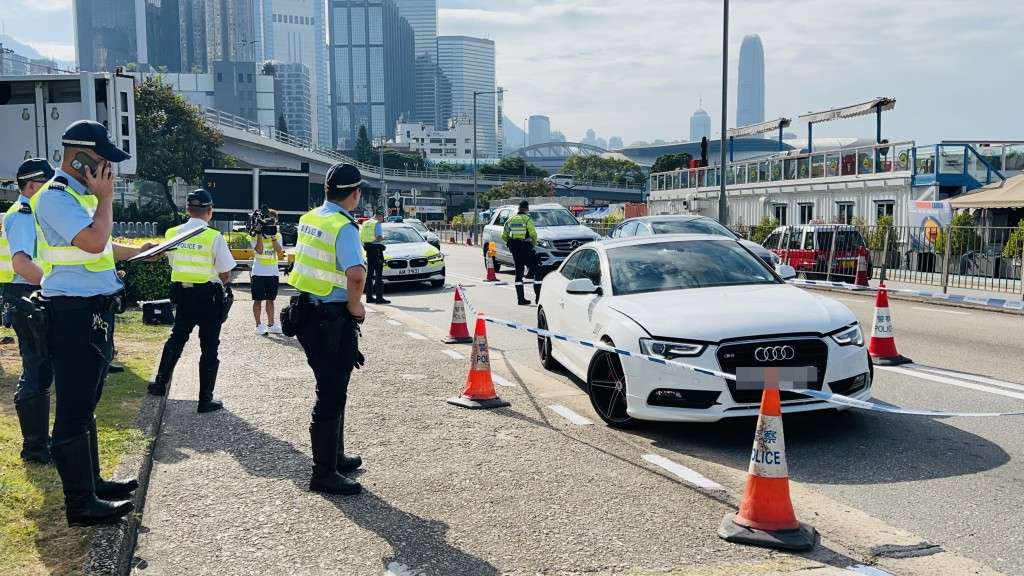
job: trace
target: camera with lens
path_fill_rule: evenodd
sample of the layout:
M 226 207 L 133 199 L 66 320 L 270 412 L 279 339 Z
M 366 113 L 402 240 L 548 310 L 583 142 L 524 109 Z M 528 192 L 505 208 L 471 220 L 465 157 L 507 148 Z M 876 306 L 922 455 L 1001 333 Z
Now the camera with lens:
M 257 235 L 256 227 L 260 228 L 259 234 L 268 238 L 274 238 L 279 232 L 278 221 L 271 213 L 267 205 L 262 205 L 251 214 L 247 223 L 247 233 L 251 236 Z

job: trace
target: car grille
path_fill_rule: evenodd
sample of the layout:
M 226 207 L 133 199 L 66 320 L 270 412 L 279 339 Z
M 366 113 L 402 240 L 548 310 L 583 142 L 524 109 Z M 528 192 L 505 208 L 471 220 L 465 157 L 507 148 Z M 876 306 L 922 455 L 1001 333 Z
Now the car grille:
M 402 259 L 391 259 L 385 262 L 388 268 L 395 269 L 401 269 L 409 267 L 409 261 Z
M 565 239 L 552 241 L 552 244 L 554 252 L 562 256 L 566 256 L 579 246 L 593 241 L 591 238 L 575 238 L 573 239 Z
M 416 258 L 410 259 L 409 264 L 410 267 L 422 267 L 427 265 L 428 260 L 424 257 L 419 257 L 421 258 Z
M 820 338 L 796 338 L 750 341 L 724 344 L 717 350 L 717 357 L 722 371 L 735 375 L 738 367 L 812 367 L 816 369 L 817 380 L 807 386 L 812 389 L 821 390 L 828 359 L 828 347 Z M 755 359 L 755 350 L 765 346 L 790 346 L 794 352 L 792 360 L 783 360 L 762 362 Z M 738 390 L 736 380 L 728 380 L 727 384 L 734 401 L 743 404 L 755 404 L 761 401 L 762 391 L 757 389 Z M 780 394 L 781 400 L 806 400 L 807 396 L 783 390 Z

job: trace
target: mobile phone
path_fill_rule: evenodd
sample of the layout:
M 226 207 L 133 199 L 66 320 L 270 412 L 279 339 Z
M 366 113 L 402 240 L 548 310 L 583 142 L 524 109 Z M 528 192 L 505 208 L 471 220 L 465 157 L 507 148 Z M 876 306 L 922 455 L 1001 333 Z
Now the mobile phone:
M 71 160 L 71 166 L 83 174 L 85 174 L 85 168 L 88 168 L 91 176 L 97 176 L 97 168 L 98 164 L 84 152 L 80 152 Z

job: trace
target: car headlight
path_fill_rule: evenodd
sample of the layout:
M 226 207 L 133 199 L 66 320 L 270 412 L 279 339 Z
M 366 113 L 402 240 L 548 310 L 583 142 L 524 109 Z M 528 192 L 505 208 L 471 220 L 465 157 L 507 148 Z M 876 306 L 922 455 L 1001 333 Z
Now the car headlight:
M 831 335 L 831 338 L 838 344 L 842 346 L 850 346 L 848 345 L 860 346 L 864 346 L 864 340 L 863 333 L 859 324 L 855 324 Z
M 642 338 L 639 340 L 641 350 L 643 354 L 669 360 L 682 357 L 695 357 L 701 355 L 705 349 L 707 345 L 698 344 L 662 341 L 648 338 Z
M 544 248 L 551 248 L 551 242 L 550 242 L 546 240 L 539 240 L 537 244 L 537 247 Z
M 428 262 L 437 262 L 441 261 L 445 258 L 444 257 L 442 253 L 438 253 L 429 257 L 428 258 Z

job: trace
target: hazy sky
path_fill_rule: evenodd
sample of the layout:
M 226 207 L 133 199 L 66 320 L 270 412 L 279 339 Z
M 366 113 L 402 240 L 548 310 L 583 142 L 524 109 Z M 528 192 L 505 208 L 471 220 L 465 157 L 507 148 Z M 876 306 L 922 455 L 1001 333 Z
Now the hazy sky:
M 1017 34 L 1024 17 L 1024 2 L 1005 0 L 827 0 L 733 0 L 730 4 L 729 83 L 729 127 L 734 126 L 737 59 L 743 36 L 758 33 L 766 51 L 766 118 L 787 117 L 862 102 L 877 96 L 896 97 L 897 107 L 883 116 L 883 138 L 931 143 L 943 139 L 1024 139 L 1024 43 Z M 487 37 L 496 42 L 498 84 L 506 88 L 505 114 L 520 127 L 527 115 L 543 114 L 571 140 L 580 141 L 590 127 L 601 137 L 620 136 L 625 142 L 687 139 L 690 117 L 703 95 L 703 107 L 712 117 L 713 134 L 720 130 L 721 92 L 722 0 L 439 0 L 439 34 Z M 59 59 L 74 59 L 71 0 L 0 0 L 5 33 Z M 815 125 L 815 136 L 874 136 L 874 116 Z M 806 125 L 794 124 L 789 130 L 806 138 Z

